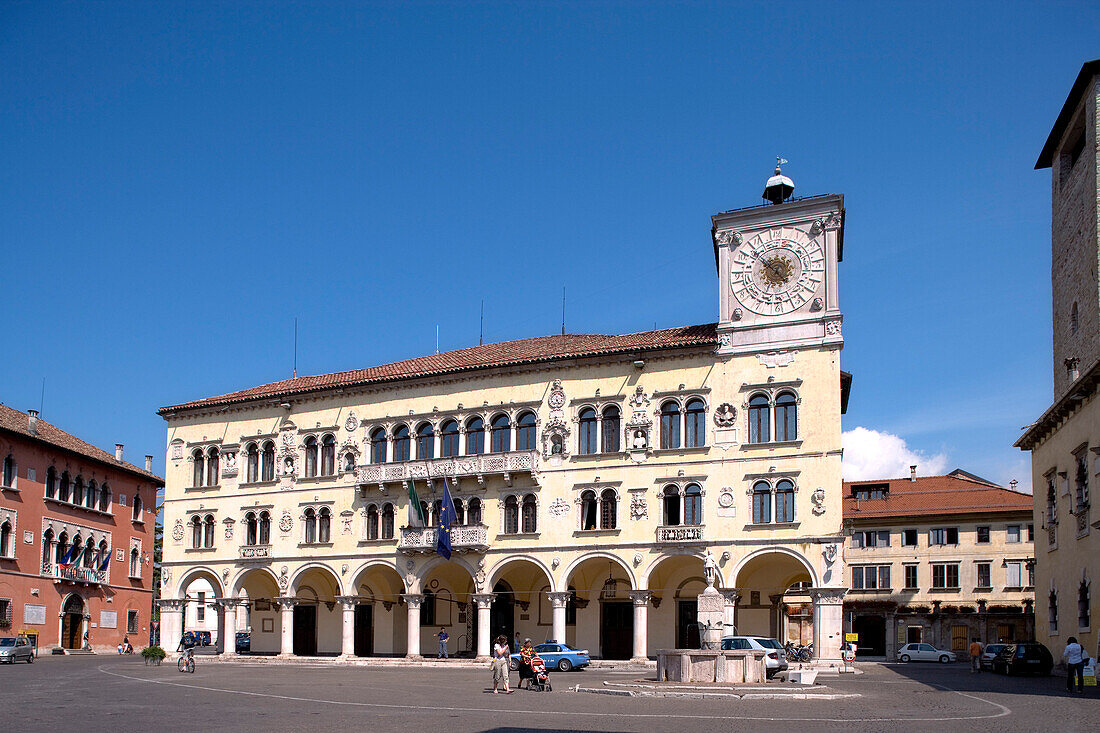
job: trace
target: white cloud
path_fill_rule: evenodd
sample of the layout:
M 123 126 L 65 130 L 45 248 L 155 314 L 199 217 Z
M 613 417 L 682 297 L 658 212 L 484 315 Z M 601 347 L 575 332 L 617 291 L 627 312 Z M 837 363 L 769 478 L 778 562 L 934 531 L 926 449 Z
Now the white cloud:
M 860 427 L 842 433 L 842 442 L 843 449 L 842 474 L 844 480 L 853 481 L 907 477 L 910 473 L 910 466 L 917 465 L 917 475 L 942 475 L 947 470 L 948 458 L 945 454 L 928 455 L 908 448 L 904 439 L 896 435 Z

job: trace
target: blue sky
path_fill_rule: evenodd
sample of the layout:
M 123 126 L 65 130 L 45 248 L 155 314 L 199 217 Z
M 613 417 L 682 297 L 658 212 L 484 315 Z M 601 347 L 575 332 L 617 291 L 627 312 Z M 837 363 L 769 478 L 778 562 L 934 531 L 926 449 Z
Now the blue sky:
M 1030 483 L 1026 458 L 1011 443 L 1050 402 L 1049 172 L 1031 169 L 1081 63 L 1100 55 L 1100 13 L 1092 3 L 475 3 L 163 3 L 0 4 L 0 261 L 5 281 L 5 357 L 0 360 L 0 401 L 20 409 L 37 408 L 45 377 L 44 418 L 107 449 L 122 441 L 131 461 L 151 452 L 163 471 L 165 432 L 157 407 L 288 377 L 291 372 L 293 319 L 299 318 L 298 372 L 323 374 L 433 352 L 437 325 L 441 350 L 476 344 L 482 299 L 487 342 L 554 333 L 560 329 L 562 286 L 568 288 L 568 331 L 613 333 L 714 321 L 718 302 L 708 217 L 718 211 L 757 203 L 777 154 L 785 157 L 798 194 L 845 193 L 848 217 L 840 286 L 846 339 L 842 365 L 856 376 L 845 429 L 853 432 L 849 453 L 892 446 L 899 466 L 915 455 L 922 468 L 959 466 L 997 480 Z

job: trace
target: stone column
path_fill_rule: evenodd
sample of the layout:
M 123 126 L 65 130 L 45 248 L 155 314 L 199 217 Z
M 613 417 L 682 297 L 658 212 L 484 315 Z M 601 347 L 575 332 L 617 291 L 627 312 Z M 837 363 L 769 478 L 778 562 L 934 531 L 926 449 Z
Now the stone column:
M 354 656 L 355 604 L 356 606 L 357 596 L 338 596 L 335 600 L 341 603 L 342 609 L 342 642 L 341 657 L 346 658 Z
M 184 599 L 163 599 L 157 601 L 160 612 L 160 646 L 170 653 L 178 647 L 183 633 L 183 625 Z
M 730 636 L 736 634 L 736 607 L 740 597 L 740 592 L 738 589 L 728 588 L 720 591 L 723 597 L 724 602 L 723 615 L 723 636 Z
M 813 601 L 814 632 L 814 650 L 815 660 L 837 661 L 841 659 L 841 646 L 843 639 L 843 598 L 848 588 L 812 588 L 809 592 Z
M 770 626 L 772 631 L 771 636 L 776 639 L 782 644 L 785 643 L 785 639 L 781 638 L 783 634 L 782 623 L 782 593 L 775 595 L 769 595 L 769 599 L 771 603 L 771 615 Z
M 413 659 L 420 657 L 420 608 L 425 596 L 421 594 L 401 594 L 407 605 L 407 633 L 406 658 Z
M 237 623 L 236 619 L 239 600 L 235 598 L 228 597 L 214 599 L 215 605 L 221 610 L 222 622 L 219 632 L 219 645 L 221 649 L 220 654 L 227 657 L 236 656 L 236 643 L 235 639 Z
M 552 592 L 547 594 L 552 606 L 552 639 L 558 643 L 566 643 L 566 620 L 567 605 L 571 596 L 571 592 Z
M 629 591 L 628 595 L 633 602 L 634 618 L 632 662 L 645 662 L 648 658 L 647 644 L 648 634 L 647 612 L 649 603 L 653 595 L 651 591 L 641 590 L 643 591 Z
M 278 656 L 283 657 L 288 657 L 293 656 L 293 608 L 297 602 L 295 598 L 291 597 L 277 597 L 272 600 L 279 607 L 280 613 L 280 651 Z
M 884 647 L 884 655 L 888 661 L 893 661 L 896 657 L 897 635 L 897 620 L 896 613 L 887 611 L 885 619 L 885 629 L 886 637 Z
M 477 661 L 487 661 L 490 657 L 491 646 L 490 631 L 490 619 L 491 603 L 495 598 L 495 594 L 483 594 L 472 595 L 477 607 Z M 564 612 L 563 614 L 563 627 L 564 625 Z

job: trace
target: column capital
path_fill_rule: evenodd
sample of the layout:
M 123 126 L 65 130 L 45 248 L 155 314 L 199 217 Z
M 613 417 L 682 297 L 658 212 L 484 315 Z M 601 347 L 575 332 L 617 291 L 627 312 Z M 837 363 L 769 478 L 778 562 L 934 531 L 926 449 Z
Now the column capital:
M 410 609 L 415 609 L 420 607 L 424 599 L 424 594 L 402 594 L 401 598 L 405 600 Z
M 497 594 L 489 593 L 484 593 L 482 594 L 473 594 L 472 597 L 479 609 L 489 609 Z
M 736 605 L 741 597 L 741 590 L 734 588 L 726 588 L 719 591 L 728 605 Z
M 339 602 L 344 610 L 353 610 L 358 600 L 358 596 L 335 596 L 335 601 Z
M 272 599 L 272 602 L 278 606 L 283 611 L 291 610 L 299 601 L 294 597 L 277 597 Z
M 648 590 L 633 590 L 627 592 L 628 597 L 632 600 L 635 606 L 645 606 L 652 600 L 653 592 Z
M 212 604 L 224 608 L 235 608 L 243 603 L 239 598 L 231 597 L 222 597 L 212 599 Z
M 842 605 L 843 599 L 849 588 L 839 587 L 841 588 L 811 588 L 808 592 L 814 604 L 829 605 Z
M 181 610 L 185 603 L 185 599 L 160 599 L 155 602 L 162 612 L 167 611 L 174 611 Z
M 572 596 L 572 592 L 551 592 L 547 594 L 553 608 L 563 608 L 567 607 L 568 602 Z

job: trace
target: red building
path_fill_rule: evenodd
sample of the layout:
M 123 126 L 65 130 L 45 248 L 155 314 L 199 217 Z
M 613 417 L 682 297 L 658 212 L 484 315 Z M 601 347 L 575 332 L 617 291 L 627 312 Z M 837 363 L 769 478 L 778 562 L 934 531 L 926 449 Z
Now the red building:
M 38 418 L 36 410 L 24 413 L 0 404 L 0 636 L 18 633 L 37 634 L 40 651 L 57 646 L 76 650 L 88 643 L 95 651 L 113 651 L 126 636 L 139 649 L 149 638 L 156 492 L 165 482 L 152 472 L 152 456 L 145 456 L 145 470 L 121 460 L 123 445 L 117 444 L 114 456 Z

